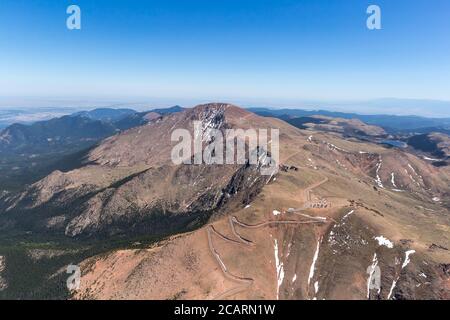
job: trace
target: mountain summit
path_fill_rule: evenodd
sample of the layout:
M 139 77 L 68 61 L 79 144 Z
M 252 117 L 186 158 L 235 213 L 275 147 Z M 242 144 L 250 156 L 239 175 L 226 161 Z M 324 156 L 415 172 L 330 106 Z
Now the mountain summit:
M 260 117 L 237 107 L 226 104 L 206 104 L 181 112 L 159 117 L 145 125 L 122 132 L 105 140 L 88 154 L 84 165 L 74 170 L 67 172 L 56 171 L 32 185 L 19 195 L 7 200 L 5 207 L 17 227 L 23 220 L 29 221 L 29 217 L 33 216 L 32 228 L 36 230 L 52 230 L 70 237 L 81 236 L 94 236 L 117 234 L 164 234 L 193 225 L 199 225 L 214 213 L 220 211 L 223 207 L 246 203 L 261 189 L 263 179 L 255 166 L 241 164 L 227 165 L 175 165 L 171 160 L 171 152 L 175 142 L 171 142 L 171 133 L 176 129 L 184 128 L 192 131 L 194 121 L 200 121 L 205 129 L 209 127 L 218 129 L 233 128 L 266 127 L 272 122 L 278 123 L 280 121 Z
M 140 239 L 132 244 L 143 248 L 110 249 L 107 254 L 89 256 L 81 262 L 83 288 L 72 297 L 79 299 L 334 299 L 449 299 L 450 248 L 449 226 L 450 170 L 448 166 L 438 167 L 404 149 L 390 148 L 367 141 L 345 138 L 338 129 L 323 132 L 318 128 L 298 129 L 279 119 L 258 116 L 233 105 L 214 102 L 171 114 L 155 116 L 146 124 L 119 133 L 104 140 L 87 154 L 84 162 L 77 168 L 66 172 L 55 171 L 18 194 L 0 194 L 0 224 L 5 232 L 61 237 L 73 243 L 89 238 L 89 242 Z M 279 172 L 271 176 L 262 175 L 257 164 L 174 164 L 170 154 L 178 141 L 172 141 L 173 130 L 184 129 L 195 135 L 194 125 L 198 120 L 201 131 L 236 129 L 279 129 Z M 201 142 L 202 153 L 215 139 L 209 134 Z M 252 152 L 250 140 L 245 139 L 248 154 Z M 151 245 L 144 245 L 140 242 L 151 237 Z

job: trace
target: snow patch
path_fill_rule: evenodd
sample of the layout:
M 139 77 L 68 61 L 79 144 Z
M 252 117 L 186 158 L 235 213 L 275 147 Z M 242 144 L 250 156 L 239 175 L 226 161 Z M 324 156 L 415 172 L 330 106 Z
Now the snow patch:
M 411 166 L 412 165 L 408 163 L 408 167 L 411 169 L 415 176 L 419 178 L 422 182 L 423 184 L 423 177 L 417 173 L 415 169 Z M 414 182 L 419 186 L 420 186 L 419 182 L 418 182 L 410 175 L 409 175 L 413 182 Z
M 376 180 L 375 180 L 377 184 L 380 188 L 384 188 L 384 187 L 381 180 L 380 175 L 379 177 L 379 172 L 381 168 L 382 164 L 382 160 L 380 157 L 380 159 L 376 166 Z
M 317 261 L 319 253 L 321 239 L 319 239 L 317 243 L 316 251 L 315 252 L 312 263 L 310 269 L 308 281 L 308 286 L 310 283 L 312 278 L 313 278 L 315 270 L 315 265 Z
M 391 297 L 394 289 L 398 280 L 398 278 L 395 280 L 394 280 L 391 286 L 390 291 L 387 298 L 389 300 Z
M 395 175 L 392 171 L 391 176 L 391 182 L 393 187 L 397 189 L 398 189 L 398 188 L 395 182 Z
M 377 240 L 379 245 L 381 246 L 385 246 L 389 248 L 393 248 L 393 243 L 388 239 L 381 235 L 377 237 L 374 237 L 375 240 Z
M 415 253 L 415 250 L 409 250 L 405 252 L 405 259 L 403 263 L 401 268 L 402 270 L 409 264 L 410 260 L 410 258 L 409 258 L 411 254 Z M 393 292 L 400 277 L 400 274 L 393 282 L 391 286 L 390 291 L 387 298 L 388 300 L 391 299 Z
M 275 239 L 274 246 L 274 251 L 276 267 L 277 279 L 277 301 L 279 298 L 279 290 L 282 283 L 284 279 L 284 269 L 283 264 L 280 260 L 278 254 L 278 244 L 277 239 Z
M 405 252 L 405 260 L 402 265 L 402 269 L 404 269 L 410 262 L 410 258 L 409 258 L 411 254 L 413 254 L 417 251 L 413 250 L 409 250 Z
M 372 278 L 375 272 L 376 268 L 378 264 L 378 261 L 376 253 L 374 253 L 374 254 L 370 271 L 369 276 L 367 282 L 367 297 L 369 300 L 370 294 L 370 287 L 372 280 Z
M 354 210 L 351 210 L 351 211 L 344 215 L 342 219 L 343 221 L 345 219 L 353 213 L 354 213 Z
M 348 151 L 333 144 L 325 141 L 322 141 L 330 148 L 328 149 L 334 150 L 332 149 L 337 150 L 345 153 L 349 153 Z
M 430 158 L 425 156 L 422 158 L 428 161 L 441 161 L 438 159 Z

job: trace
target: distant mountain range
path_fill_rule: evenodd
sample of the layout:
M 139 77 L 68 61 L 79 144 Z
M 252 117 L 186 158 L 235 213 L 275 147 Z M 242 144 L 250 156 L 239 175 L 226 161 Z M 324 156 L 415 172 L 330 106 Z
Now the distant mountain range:
M 132 109 L 122 109 L 102 108 L 98 108 L 93 110 L 87 111 L 79 111 L 71 115 L 75 117 L 79 116 L 95 120 L 98 120 L 108 122 L 113 122 L 118 121 L 133 114 L 137 113 L 137 111 Z
M 24 124 L 20 123 L 12 124 L 0 131 L 0 174 L 4 175 L 0 188 L 8 189 L 31 182 L 56 169 L 62 170 L 69 168 L 68 163 L 79 163 L 83 157 L 81 151 L 89 149 L 105 138 L 131 128 L 143 125 L 171 113 L 182 112 L 186 108 L 175 106 L 164 109 L 154 109 L 150 111 L 139 112 L 130 108 L 113 109 L 109 108 L 99 108 L 88 111 L 81 111 L 47 120 Z M 385 134 L 400 135 L 406 138 L 419 134 L 441 133 L 450 134 L 450 118 L 428 118 L 416 116 L 368 115 L 318 110 L 252 108 L 246 109 L 262 116 L 279 118 L 299 128 L 304 128 L 313 124 L 324 130 L 344 132 L 353 136 L 358 135 L 381 135 Z M 65 110 L 46 109 L 45 115 L 58 114 Z M 31 121 L 40 117 L 29 114 L 19 119 Z M 6 113 L 4 109 L 0 116 L 7 115 L 11 121 L 14 117 L 14 112 Z M 341 118 L 340 123 L 334 123 L 336 118 Z M 63 161 L 67 155 L 71 158 Z M 412 138 L 411 142 L 417 141 Z M 26 176 L 26 180 L 21 179 Z
M 0 184 L 0 188 L 13 188 L 17 185 L 30 182 L 57 169 L 67 169 L 67 163 L 82 161 L 82 154 L 76 154 L 77 159 L 73 159 L 74 154 L 90 148 L 105 138 L 134 127 L 143 125 L 165 114 L 169 114 L 183 109 L 178 106 L 166 109 L 160 109 L 150 112 L 140 112 L 130 109 L 122 109 L 100 108 L 89 111 L 83 111 L 43 121 L 38 121 L 31 124 L 14 123 L 0 131 L 0 173 L 4 178 Z M 62 160 L 69 155 L 70 159 Z
M 180 106 L 177 105 L 169 108 L 156 109 L 150 110 L 153 112 L 158 113 L 162 115 L 179 112 L 186 110 L 186 109 Z
M 387 131 L 399 131 L 416 129 L 418 133 L 426 133 L 438 130 L 448 133 L 450 126 L 450 116 L 442 118 L 437 117 L 415 116 L 425 114 L 418 109 L 427 109 L 432 115 L 435 110 L 437 115 L 446 115 L 445 110 L 450 110 L 450 104 L 447 106 L 445 102 L 422 100 L 384 99 L 380 99 L 365 103 L 370 107 L 362 108 L 367 111 L 373 110 L 372 115 L 343 111 L 342 105 L 332 105 L 326 110 L 322 108 L 312 108 L 309 106 L 318 105 L 325 106 L 325 103 L 315 104 L 314 103 L 304 104 L 300 103 L 298 108 L 278 108 L 252 107 L 246 108 L 250 111 L 262 115 L 273 116 L 286 119 L 292 117 L 302 117 L 314 115 L 322 115 L 335 118 L 354 119 L 358 119 L 368 124 L 380 126 Z M 4 128 L 14 123 L 29 124 L 39 121 L 47 120 L 65 115 L 83 116 L 91 119 L 112 122 L 120 120 L 129 116 L 133 117 L 137 113 L 142 113 L 128 107 L 120 109 L 104 107 L 88 111 L 79 111 L 73 108 L 32 108 L 28 110 L 17 109 L 0 109 L 0 129 Z M 147 109 L 162 114 L 164 114 L 183 111 L 185 109 L 179 106 L 159 109 Z M 381 106 L 391 105 L 398 106 L 402 105 L 404 110 L 413 115 L 392 115 L 391 112 L 395 112 L 398 108 L 374 108 L 383 105 Z M 381 114 L 379 110 L 386 110 L 386 114 Z
M 450 118 L 450 101 L 446 101 L 429 99 L 411 99 L 389 98 L 379 98 L 381 99 L 363 100 L 335 101 L 314 100 L 286 101 L 278 105 L 274 102 L 269 102 L 271 105 L 263 105 L 259 102 L 251 103 L 246 104 L 249 106 L 254 106 L 271 108 L 281 108 L 311 110 L 325 110 L 344 113 L 352 113 L 368 115 L 389 115 L 408 116 L 413 115 L 430 118 Z
M 89 111 L 82 111 L 60 117 L 58 117 L 43 121 L 38 121 L 31 124 L 24 124 L 16 123 L 7 127 L 0 132 L 0 151 L 9 152 L 39 153 L 48 148 L 53 151 L 61 149 L 71 149 L 73 144 L 89 145 L 99 140 L 123 130 L 144 124 L 150 120 L 145 117 L 150 111 L 144 112 L 138 112 L 132 109 L 97 108 Z M 183 108 L 177 106 L 165 109 L 156 109 L 151 112 L 162 115 L 182 111 Z
M 414 131 L 418 133 L 426 133 L 435 131 L 447 133 L 450 133 L 450 118 L 429 118 L 417 116 L 380 115 L 365 115 L 354 113 L 336 112 L 324 110 L 281 109 L 257 108 L 248 108 L 248 110 L 257 114 L 265 116 L 272 116 L 285 120 L 316 115 L 320 115 L 334 118 L 357 119 L 367 124 L 374 125 L 381 127 L 390 133 L 394 133 L 404 131 Z

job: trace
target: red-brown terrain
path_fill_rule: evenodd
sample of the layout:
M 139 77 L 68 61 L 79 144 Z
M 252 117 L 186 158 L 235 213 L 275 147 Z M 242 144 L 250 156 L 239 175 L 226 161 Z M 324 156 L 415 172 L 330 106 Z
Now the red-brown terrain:
M 206 104 L 181 112 L 162 116 L 152 115 L 148 124 L 128 130 L 105 140 L 90 152 L 83 167 L 67 172 L 55 172 L 32 185 L 20 195 L 3 198 L 3 209 L 11 225 L 20 226 L 22 220 L 13 220 L 12 215 L 39 215 L 30 228 L 38 232 L 52 232 L 76 239 L 112 238 L 118 236 L 153 235 L 172 234 L 144 248 L 128 248 L 112 250 L 105 254 L 90 257 L 81 263 L 82 276 L 80 289 L 72 294 L 75 299 L 450 299 L 450 167 L 435 167 L 425 160 L 404 151 L 354 139 L 344 139 L 339 132 L 322 132 L 298 129 L 278 119 L 262 117 L 228 104 Z M 255 165 L 175 165 L 171 160 L 171 150 L 176 143 L 170 140 L 171 133 L 178 128 L 192 130 L 195 119 L 203 122 L 203 129 L 264 129 L 275 128 L 280 130 L 280 170 L 275 176 L 263 176 Z M 370 289 L 368 284 L 380 267 L 380 289 Z M 211 141 L 204 141 L 204 148 Z

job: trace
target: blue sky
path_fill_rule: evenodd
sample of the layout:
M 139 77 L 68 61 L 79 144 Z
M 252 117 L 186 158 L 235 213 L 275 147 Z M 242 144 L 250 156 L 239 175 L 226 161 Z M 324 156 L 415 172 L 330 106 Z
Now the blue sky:
M 48 97 L 85 99 L 120 99 L 124 101 L 152 99 L 171 99 L 175 102 L 190 99 L 252 101 L 262 104 L 294 104 L 298 101 L 311 100 L 331 101 L 372 99 L 386 97 L 450 100 L 450 0 L 383 1 L 347 0 L 153 0 L 144 1 L 134 0 L 1 0 L 0 5 L 0 97 Z M 382 30 L 369 31 L 366 27 L 366 10 L 369 4 L 378 4 L 382 11 Z M 66 7 L 71 4 L 79 5 L 82 11 L 82 29 L 71 31 L 66 28 Z

